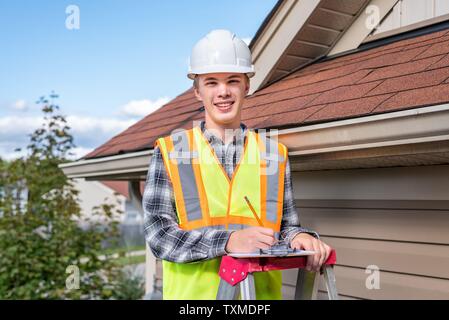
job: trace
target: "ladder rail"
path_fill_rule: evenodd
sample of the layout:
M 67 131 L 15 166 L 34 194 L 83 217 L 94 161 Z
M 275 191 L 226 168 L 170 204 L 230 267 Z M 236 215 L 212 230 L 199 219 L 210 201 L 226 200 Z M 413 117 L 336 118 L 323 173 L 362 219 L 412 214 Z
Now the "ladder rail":
M 336 280 L 333 268 L 333 266 L 324 266 L 323 270 L 326 287 L 328 294 L 329 300 L 337 300 L 339 299 L 337 290 L 336 285 Z
M 317 295 L 320 278 L 321 277 L 314 272 L 309 272 L 304 269 L 299 268 L 298 273 L 296 285 L 295 296 L 294 295 L 295 300 L 312 300 L 316 299 Z
M 256 300 L 255 286 L 254 275 L 250 272 L 245 279 L 240 283 L 241 294 L 242 300 Z

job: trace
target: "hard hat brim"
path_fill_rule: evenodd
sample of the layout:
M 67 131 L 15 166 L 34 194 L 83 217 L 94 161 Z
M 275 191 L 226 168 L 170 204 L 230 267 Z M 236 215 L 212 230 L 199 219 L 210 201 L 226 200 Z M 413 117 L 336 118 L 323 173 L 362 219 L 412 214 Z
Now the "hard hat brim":
M 194 79 L 196 75 L 202 74 L 215 73 L 243 73 L 247 74 L 249 78 L 253 77 L 255 74 L 253 65 L 250 67 L 230 65 L 215 65 L 211 66 L 206 66 L 202 68 L 197 68 L 189 71 L 188 75 L 187 75 L 189 79 Z

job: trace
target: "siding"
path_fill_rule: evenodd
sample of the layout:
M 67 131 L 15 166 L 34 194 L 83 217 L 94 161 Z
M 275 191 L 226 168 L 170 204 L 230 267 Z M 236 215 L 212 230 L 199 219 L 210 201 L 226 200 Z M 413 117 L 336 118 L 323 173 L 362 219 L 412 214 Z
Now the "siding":
M 338 263 L 335 269 L 339 294 L 345 299 L 449 299 L 449 165 L 433 166 L 318 171 L 312 172 L 297 172 L 293 173 L 296 203 L 302 224 L 318 231 L 324 241 L 336 249 Z M 366 289 L 365 282 L 368 276 L 365 270 L 368 265 L 377 265 L 380 270 L 380 289 Z M 290 270 L 284 272 L 284 290 L 286 299 L 293 298 L 296 271 Z M 324 284 L 321 284 L 319 298 L 326 298 Z
M 388 15 L 381 23 L 374 33 L 375 34 L 396 29 L 402 27 L 444 15 L 449 13 L 449 5 L 447 0 L 399 0 Z

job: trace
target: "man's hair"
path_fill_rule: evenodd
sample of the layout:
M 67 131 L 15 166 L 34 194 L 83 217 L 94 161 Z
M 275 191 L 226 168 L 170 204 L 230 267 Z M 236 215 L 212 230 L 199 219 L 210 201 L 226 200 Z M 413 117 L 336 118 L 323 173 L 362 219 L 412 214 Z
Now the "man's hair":
M 197 74 L 194 78 L 193 83 L 193 87 L 198 90 L 199 82 L 199 78 Z
M 193 81 L 193 87 L 198 90 L 199 86 L 199 79 L 198 75 L 196 75 Z M 246 73 L 244 74 L 248 84 L 250 83 L 250 80 L 247 74 Z

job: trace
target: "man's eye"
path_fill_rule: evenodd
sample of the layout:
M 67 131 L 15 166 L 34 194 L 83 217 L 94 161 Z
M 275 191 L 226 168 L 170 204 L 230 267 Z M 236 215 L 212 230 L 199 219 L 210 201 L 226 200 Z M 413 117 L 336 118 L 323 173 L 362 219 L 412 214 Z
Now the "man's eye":
M 214 85 L 217 83 L 215 82 L 207 82 L 206 85 Z
M 229 83 L 239 83 L 239 80 L 230 80 Z

